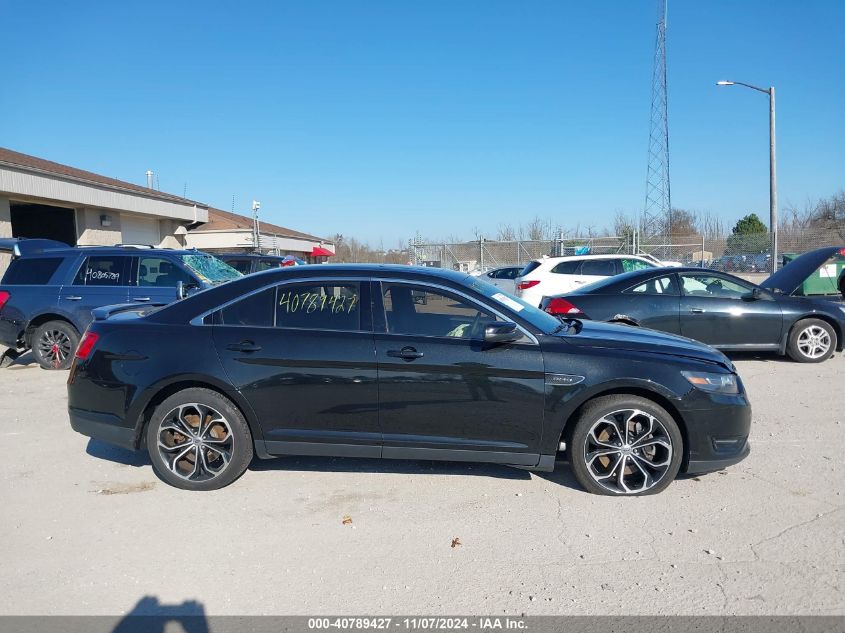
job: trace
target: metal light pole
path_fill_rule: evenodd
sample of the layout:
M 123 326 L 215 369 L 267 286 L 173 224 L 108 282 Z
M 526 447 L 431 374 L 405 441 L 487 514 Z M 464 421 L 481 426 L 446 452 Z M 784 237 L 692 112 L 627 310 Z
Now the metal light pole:
M 777 268 L 778 246 L 777 201 L 776 156 L 775 111 L 775 87 L 770 87 L 766 89 L 741 82 L 727 81 L 723 80 L 717 82 L 717 86 L 728 86 L 739 85 L 767 94 L 769 98 L 769 110 L 770 144 L 769 152 L 770 156 L 770 224 L 771 246 L 771 273 L 775 272 Z

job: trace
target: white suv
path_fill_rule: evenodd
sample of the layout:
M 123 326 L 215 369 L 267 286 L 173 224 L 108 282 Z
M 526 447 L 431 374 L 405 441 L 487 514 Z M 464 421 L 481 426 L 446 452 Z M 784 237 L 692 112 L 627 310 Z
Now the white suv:
M 564 294 L 590 283 L 625 272 L 642 269 L 660 267 L 645 257 L 630 255 L 584 255 L 586 256 L 546 257 L 528 263 L 516 279 L 517 296 L 532 305 L 539 306 L 544 297 Z

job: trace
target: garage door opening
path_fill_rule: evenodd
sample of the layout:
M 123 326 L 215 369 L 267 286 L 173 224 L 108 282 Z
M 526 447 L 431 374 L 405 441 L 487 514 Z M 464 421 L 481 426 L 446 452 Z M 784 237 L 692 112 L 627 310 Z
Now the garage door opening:
M 74 209 L 38 204 L 11 202 L 10 208 L 12 236 L 22 238 L 42 238 L 56 240 L 75 246 L 77 242 L 76 233 L 75 213 Z

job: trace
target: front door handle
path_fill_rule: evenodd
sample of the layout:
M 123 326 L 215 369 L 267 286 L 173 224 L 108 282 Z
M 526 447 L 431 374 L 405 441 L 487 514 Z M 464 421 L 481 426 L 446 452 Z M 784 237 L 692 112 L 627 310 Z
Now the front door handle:
M 388 350 L 387 355 L 391 357 L 400 358 L 407 361 L 411 361 L 425 356 L 422 352 L 418 352 L 414 347 L 404 347 L 399 350 Z
M 703 313 L 706 311 L 702 308 L 691 308 L 690 311 L 692 313 L 701 314 L 699 313 Z
M 82 297 L 80 296 L 65 296 L 64 299 L 72 301 L 78 301 L 82 299 Z
M 227 345 L 226 349 L 230 351 L 246 352 L 247 353 L 261 351 L 262 347 L 249 340 L 244 340 L 239 343 Z
M 149 301 L 152 299 L 149 297 L 134 297 L 133 296 L 132 301 L 144 302 Z

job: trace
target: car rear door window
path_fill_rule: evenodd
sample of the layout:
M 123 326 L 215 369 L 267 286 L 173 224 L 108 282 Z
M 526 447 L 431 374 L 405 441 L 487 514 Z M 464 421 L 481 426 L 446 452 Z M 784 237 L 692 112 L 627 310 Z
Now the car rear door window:
M 383 284 L 383 302 L 387 332 L 393 334 L 466 338 L 471 338 L 482 332 L 485 325 L 495 320 L 494 315 L 482 309 L 477 304 L 459 296 L 426 287 L 403 284 Z
M 579 259 L 572 261 L 568 261 L 562 262 L 553 267 L 551 271 L 552 273 L 561 274 L 578 274 L 582 263 Z
M 20 258 L 12 261 L 3 278 L 3 285 L 43 285 L 48 283 L 62 261 L 62 258 Z
M 175 287 L 180 280 L 183 284 L 195 284 L 196 280 L 180 266 L 170 259 L 158 257 L 140 257 L 137 270 L 137 285 L 143 287 Z
M 257 265 L 256 271 L 261 271 L 273 268 L 279 267 L 279 261 L 274 259 L 260 259 Z
M 606 260 L 585 260 L 581 268 L 581 274 L 587 276 L 613 276 L 617 274 L 616 261 L 611 259 Z
M 324 282 L 295 283 L 278 285 L 275 303 L 275 327 L 324 330 L 361 331 L 361 315 L 360 282 L 326 281 Z
M 703 274 L 681 274 L 680 278 L 684 296 L 739 299 L 745 294 L 751 291 L 752 286 L 743 284 L 735 280 L 720 276 Z
M 260 327 L 272 327 L 274 323 L 276 289 L 274 287 L 257 292 L 231 304 L 219 311 L 218 316 L 213 322 L 220 325 L 226 325 Z
M 74 285 L 97 286 L 128 286 L 128 272 L 130 258 L 126 256 L 118 256 L 104 255 L 102 256 L 91 256 L 87 257 L 78 271 L 73 283 Z

